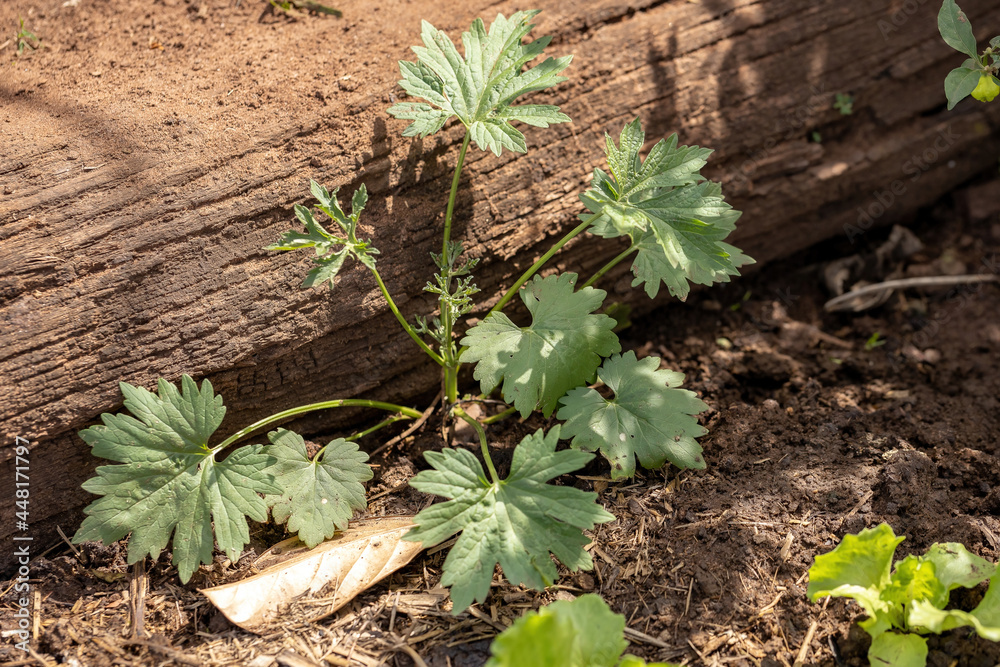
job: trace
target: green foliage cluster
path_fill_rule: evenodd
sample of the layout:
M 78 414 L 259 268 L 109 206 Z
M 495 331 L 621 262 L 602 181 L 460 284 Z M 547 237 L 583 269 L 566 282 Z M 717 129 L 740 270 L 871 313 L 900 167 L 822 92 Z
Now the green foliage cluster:
M 970 95 L 979 101 L 990 102 L 1000 93 L 1000 80 L 996 77 L 1000 71 L 1000 35 L 991 39 L 988 47 L 980 54 L 970 21 L 954 0 L 944 0 L 938 16 L 938 26 L 941 36 L 948 45 L 968 57 L 961 66 L 952 70 L 947 76 L 944 83 L 949 111 L 959 102 Z
M 401 85 L 410 97 L 387 111 L 408 122 L 403 136 L 429 136 L 456 118 L 465 131 L 446 206 L 440 253 L 431 253 L 437 271 L 424 289 L 438 297 L 437 312 L 420 314 L 412 324 L 398 309 L 379 271 L 380 252 L 357 234 L 368 196 L 364 184 L 353 192 L 349 215 L 339 204 L 336 191 L 312 182 L 315 207 L 294 206 L 300 229 L 286 232 L 269 250 L 310 250 L 313 260 L 302 287 L 335 287 L 339 273 L 352 262 L 371 274 L 396 319 L 420 349 L 442 369 L 445 418 L 468 421 L 479 437 L 482 460 L 461 447 L 425 454 L 431 469 L 414 476 L 413 487 L 447 499 L 420 512 L 409 538 L 430 547 L 460 534 L 445 561 L 442 583 L 451 587 L 454 613 L 486 598 L 497 563 L 511 582 L 539 588 L 553 584 L 558 574 L 550 553 L 572 570 L 592 568 L 584 531 L 614 518 L 597 503 L 597 495 L 551 482 L 587 464 L 598 451 L 609 461 L 613 478 L 634 476 L 637 464 L 656 469 L 668 461 L 684 469 L 705 467 L 696 438 L 705 433 L 695 417 L 707 407 L 682 385 L 682 374 L 660 368 L 661 360 L 622 352 L 614 319 L 601 312 L 607 292 L 593 285 L 612 267 L 632 257 L 633 284 L 655 298 L 661 286 L 684 299 L 693 284 L 724 282 L 753 260 L 725 242 L 740 215 L 723 199 L 721 187 L 700 175 L 711 150 L 679 144 L 676 134 L 658 142 L 641 158 L 646 139 L 638 118 L 626 125 L 616 141 L 605 135 L 608 172 L 595 168 L 590 188 L 579 196 L 585 210 L 575 226 L 521 276 L 478 323 L 460 334 L 460 320 L 474 308 L 476 259 L 463 259 L 463 245 L 450 237 L 462 166 L 471 145 L 495 154 L 527 151 L 527 140 L 515 124 L 542 127 L 571 121 L 556 105 L 515 103 L 524 95 L 558 85 L 572 57 L 542 57 L 551 37 L 525 41 L 537 11 L 520 11 L 486 25 L 479 19 L 462 36 L 464 56 L 445 34 L 424 21 L 416 62 L 400 62 Z M 131 532 L 129 562 L 161 552 L 173 536 L 174 560 L 184 581 L 212 557 L 213 527 L 220 546 L 235 561 L 248 539 L 246 517 L 263 522 L 269 513 L 312 546 L 345 526 L 352 510 L 365 506 L 362 483 L 372 477 L 366 456 L 353 441 L 397 421 L 421 418 L 420 410 L 362 399 L 338 399 L 292 409 L 259 421 L 217 444 L 209 444 L 225 411 L 207 380 L 199 387 L 185 375 L 181 391 L 161 379 L 158 395 L 122 383 L 126 407 L 135 416 L 103 415 L 104 423 L 81 433 L 96 455 L 120 463 L 102 467 L 85 488 L 101 496 L 86 509 L 88 516 L 74 540 L 117 540 Z M 308 411 L 357 405 L 388 411 L 392 416 L 352 438 L 333 440 L 310 458 L 302 437 L 283 428 L 270 432 L 268 445 L 230 446 L 257 431 Z M 548 260 L 570 240 L 586 231 L 595 237 L 626 240 L 627 248 L 581 285 L 577 273 L 538 274 Z M 525 437 L 515 448 L 510 473 L 501 480 L 491 458 L 485 425 L 515 411 L 526 417 L 535 410 L 565 423 Z M 511 409 L 478 422 L 462 409 L 466 401 L 482 401 L 497 389 Z M 458 399 L 458 374 L 462 364 L 472 364 L 482 395 Z M 502 311 L 516 293 L 526 307 L 531 321 L 521 326 Z M 570 449 L 557 450 L 560 439 L 570 441 Z
M 526 614 L 494 639 L 490 647 L 492 655 L 485 667 L 522 667 L 526 665 L 543 665 L 547 667 L 676 667 L 668 663 L 648 663 L 633 655 L 622 655 L 628 643 L 624 638 L 625 617 L 614 613 L 598 595 L 587 594 L 570 601 L 558 601 Z
M 910 555 L 893 563 L 894 551 L 905 538 L 896 536 L 890 526 L 882 524 L 876 528 L 863 530 L 857 535 L 847 535 L 833 551 L 817 557 L 809 572 L 808 597 L 813 601 L 826 596 L 853 598 L 869 616 L 859 624 L 873 637 L 868 656 L 871 664 L 895 667 L 924 667 L 929 649 L 922 634 L 937 633 L 969 625 L 981 636 L 992 641 L 1000 641 L 1000 580 L 996 576 L 997 566 L 971 553 L 960 543 L 934 543 L 923 556 Z M 951 591 L 959 587 L 972 588 L 988 580 L 989 587 L 980 604 L 970 612 L 947 608 Z

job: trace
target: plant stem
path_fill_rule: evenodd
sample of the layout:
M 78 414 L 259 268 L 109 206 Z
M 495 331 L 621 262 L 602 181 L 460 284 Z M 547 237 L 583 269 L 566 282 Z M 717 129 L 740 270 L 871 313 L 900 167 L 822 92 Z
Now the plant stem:
M 513 414 L 517 411 L 515 407 L 511 406 L 503 411 L 497 414 L 487 418 L 482 421 L 482 424 L 487 425 L 495 423 L 504 419 Z
M 395 415 L 365 430 L 344 439 L 350 441 L 356 441 L 363 437 L 399 421 L 412 419 L 409 416 Z
M 341 407 L 366 407 L 380 409 L 401 414 L 409 418 L 416 419 L 422 416 L 422 412 L 403 406 L 389 403 L 364 399 L 340 399 L 304 405 L 280 412 L 258 421 L 242 429 L 231 436 L 218 445 L 212 448 L 213 453 L 222 450 L 259 429 L 285 420 L 292 417 L 318 410 Z
M 507 291 L 486 316 L 502 309 L 518 290 L 553 256 L 569 241 L 584 231 L 599 217 L 599 213 L 587 217 L 576 227 L 563 237 L 534 263 Z
M 461 147 L 453 177 L 445 215 L 442 249 L 442 263 L 448 262 L 445 277 L 444 291 L 438 301 L 443 331 L 441 350 L 443 376 L 444 406 L 448 405 L 457 401 L 457 380 L 459 363 L 452 338 L 454 325 L 449 299 L 450 293 L 452 265 L 448 261 L 452 219 L 460 180 L 461 171 L 472 135 L 467 131 Z
M 580 289 L 591 286 L 612 268 L 625 259 L 632 253 L 638 249 L 638 244 L 634 244 L 606 264 L 581 286 Z
M 445 361 L 439 354 L 435 352 L 423 341 L 412 327 L 408 323 L 402 315 L 391 297 L 379 273 L 375 267 L 369 267 L 387 303 L 401 325 L 410 336 L 421 348 L 426 353 L 439 365 L 444 365 Z
M 480 423 L 460 408 L 456 407 L 453 411 L 455 415 L 469 424 L 477 431 L 480 440 L 483 456 L 492 480 L 494 484 L 499 484 L 500 481 L 493 462 L 489 453 L 485 431 Z
M 471 134 L 467 131 L 463 142 L 455 169 L 445 215 L 442 250 L 442 258 L 447 258 L 451 232 L 451 225 L 455 202 L 457 197 L 457 192 L 460 180 L 460 174 L 471 138 Z

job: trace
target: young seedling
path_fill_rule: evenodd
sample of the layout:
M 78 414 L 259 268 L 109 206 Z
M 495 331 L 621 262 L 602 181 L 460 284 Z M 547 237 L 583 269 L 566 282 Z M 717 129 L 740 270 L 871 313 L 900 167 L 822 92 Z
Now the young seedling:
M 26 27 L 24 19 L 19 17 L 19 27 L 18 31 L 15 35 L 14 39 L 17 57 L 23 55 L 25 49 L 36 50 L 40 45 L 40 41 L 36 35 Z
M 1000 92 L 1000 81 L 996 78 L 1000 67 L 1000 36 L 992 38 L 988 46 L 982 53 L 978 53 L 977 44 L 969 19 L 961 10 L 954 0 L 944 0 L 938 16 L 938 25 L 941 36 L 948 45 L 968 57 L 961 66 L 952 70 L 947 76 L 944 84 L 949 110 L 953 109 L 957 103 L 970 95 L 981 102 L 991 102 Z
M 836 93 L 835 100 L 833 107 L 841 113 L 841 115 L 851 115 L 853 112 L 854 99 L 852 95 L 843 93 Z
M 871 635 L 872 643 L 868 655 L 871 664 L 898 667 L 922 667 L 926 662 L 928 647 L 922 634 L 937 633 L 969 625 L 981 636 L 992 641 L 1000 641 L 1000 590 L 995 565 L 969 552 L 961 543 L 935 543 L 921 556 L 909 556 L 892 564 L 896 548 L 905 538 L 896 536 L 890 526 L 882 524 L 876 528 L 863 530 L 857 535 L 847 535 L 833 551 L 817 557 L 809 572 L 808 596 L 812 602 L 827 596 L 853 598 L 869 616 L 859 625 Z M 951 590 L 959 587 L 972 588 L 988 579 L 991 584 L 979 605 L 970 612 L 946 609 Z
M 465 130 L 445 210 L 440 253 L 430 254 L 437 271 L 424 289 L 437 296 L 437 309 L 410 322 L 400 311 L 379 271 L 380 252 L 356 234 L 369 195 L 363 184 L 351 195 L 350 215 L 341 208 L 337 193 L 313 181 L 310 188 L 322 218 L 300 204 L 293 210 L 304 231 L 287 231 L 270 251 L 312 250 L 315 257 L 302 287 L 335 287 L 338 273 L 354 261 L 371 274 L 393 315 L 421 351 L 442 368 L 443 418 L 467 421 L 478 436 L 482 459 L 459 447 L 425 454 L 431 469 L 414 476 L 413 487 L 448 499 L 417 514 L 409 539 L 430 547 L 460 533 L 445 562 L 442 583 L 451 587 L 454 614 L 487 596 L 497 563 L 510 581 L 542 589 L 558 576 L 551 554 L 572 570 L 593 567 L 584 531 L 615 518 L 596 503 L 596 494 L 550 483 L 556 477 L 583 467 L 599 450 L 610 463 L 612 479 L 634 475 L 636 463 L 654 469 L 669 461 L 684 469 L 706 466 L 695 438 L 705 433 L 695 417 L 707 406 L 681 387 L 682 374 L 660 368 L 661 360 L 622 352 L 614 319 L 600 312 L 607 293 L 593 285 L 624 259 L 632 259 L 633 284 L 655 298 L 662 286 L 683 300 L 693 284 L 726 282 L 752 260 L 724 241 L 740 216 L 722 197 L 721 187 L 700 175 L 712 150 L 679 144 L 676 135 L 657 142 L 642 159 L 645 136 L 638 118 L 623 127 L 617 142 L 605 135 L 609 173 L 595 168 L 591 187 L 579 196 L 586 210 L 577 224 L 525 271 L 477 324 L 462 333 L 462 318 L 474 309 L 476 259 L 463 259 L 463 243 L 451 239 L 462 166 L 472 145 L 500 156 L 503 151 L 527 152 L 527 140 L 514 123 L 544 128 L 571 120 L 554 105 L 516 104 L 522 96 L 560 84 L 571 56 L 540 58 L 551 37 L 524 42 L 537 11 L 520 11 L 507 18 L 500 14 L 488 29 L 478 18 L 462 36 L 464 57 L 446 34 L 424 21 L 416 62 L 400 62 L 402 88 L 412 97 L 389 108 L 390 115 L 409 121 L 403 136 L 429 136 L 456 119 Z M 268 511 L 311 545 L 341 529 L 352 509 L 365 506 L 360 484 L 372 476 L 364 455 L 352 441 L 398 421 L 421 418 L 422 412 L 404 406 L 357 399 L 340 399 L 304 406 L 268 417 L 213 446 L 207 442 L 221 419 L 221 400 L 185 377 L 183 394 L 161 380 L 160 398 L 123 384 L 127 407 L 141 420 L 105 414 L 105 425 L 83 432 L 96 454 L 125 464 L 100 468 L 86 488 L 104 496 L 85 510 L 90 515 L 74 539 L 117 540 L 133 530 L 129 562 L 163 550 L 176 524 L 174 558 L 185 581 L 211 554 L 212 515 L 219 544 L 235 559 L 246 540 L 245 515 L 260 521 Z M 271 445 L 238 448 L 220 463 L 214 457 L 250 433 L 309 411 L 343 406 L 370 407 L 393 415 L 359 434 L 334 441 L 309 460 L 301 437 L 283 429 L 268 434 Z M 539 275 L 539 270 L 570 240 L 584 233 L 627 241 L 627 247 L 582 284 L 576 273 Z M 526 417 L 535 410 L 566 422 L 526 437 L 515 447 L 509 474 L 502 480 L 492 459 L 485 426 L 516 411 Z M 511 408 L 478 421 L 462 408 L 469 401 L 483 401 L 496 389 Z M 482 395 L 459 401 L 458 378 L 462 364 L 472 364 Z M 158 518 L 151 529 L 135 528 L 156 517 L 156 508 L 180 498 L 199 512 Z M 516 294 L 527 309 L 531 322 L 520 326 L 502 311 Z M 556 451 L 559 439 L 571 440 L 570 450 Z M 587 386 L 597 379 L 608 392 Z

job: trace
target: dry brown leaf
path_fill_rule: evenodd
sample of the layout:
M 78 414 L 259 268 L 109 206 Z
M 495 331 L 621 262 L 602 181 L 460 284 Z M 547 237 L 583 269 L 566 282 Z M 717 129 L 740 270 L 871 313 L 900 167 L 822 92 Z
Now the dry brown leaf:
M 310 550 L 296 538 L 279 543 L 263 554 L 254 564 L 263 571 L 246 579 L 201 591 L 231 622 L 247 631 L 260 633 L 266 630 L 280 618 L 287 619 L 290 612 L 298 619 L 314 621 L 333 613 L 376 582 L 405 565 L 424 547 L 419 543 L 401 541 L 401 537 L 414 525 L 412 516 L 396 516 L 371 519 L 355 522 L 345 531 Z

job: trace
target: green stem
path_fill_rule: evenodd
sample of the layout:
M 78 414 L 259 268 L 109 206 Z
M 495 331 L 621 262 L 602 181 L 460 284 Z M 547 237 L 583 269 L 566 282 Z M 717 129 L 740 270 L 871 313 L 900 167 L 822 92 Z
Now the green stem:
M 459 364 L 452 339 L 454 324 L 448 298 L 450 294 L 451 274 L 452 267 L 449 262 L 445 282 L 444 291 L 439 300 L 439 310 L 441 317 L 443 335 L 441 349 L 443 372 L 443 387 L 445 404 L 454 403 L 457 399 L 457 380 Z M 467 131 L 461 147 L 453 177 L 445 214 L 442 249 L 442 263 L 448 262 L 452 221 L 462 168 L 472 135 Z
M 451 232 L 451 224 L 460 178 L 460 174 L 471 138 L 471 134 L 467 131 L 463 142 L 455 169 L 445 215 L 443 236 L 442 255 L 443 259 L 447 258 Z
M 422 413 L 414 409 L 399 405 L 384 402 L 361 399 L 339 399 L 304 405 L 280 412 L 258 421 L 237 432 L 212 449 L 213 452 L 221 451 L 241 439 L 259 429 L 285 420 L 292 417 L 314 411 L 340 407 L 366 407 L 380 409 L 401 414 L 412 419 L 422 418 Z
M 365 430 L 344 439 L 353 442 L 363 437 L 399 421 L 412 419 L 408 416 L 396 415 L 395 416 L 388 418 Z
M 424 342 L 413 328 L 408 323 L 402 315 L 391 297 L 377 269 L 373 267 L 369 267 L 385 299 L 394 315 L 405 330 L 410 336 L 434 361 L 440 365 L 444 365 L 445 361 L 439 354 L 435 352 Z
M 460 408 L 455 408 L 453 412 L 455 415 L 469 424 L 477 431 L 480 440 L 483 456 L 494 484 L 500 484 L 499 477 L 489 453 L 485 431 L 480 423 Z
M 638 244 L 633 244 L 605 265 L 580 287 L 580 289 L 591 286 L 611 269 L 626 258 L 632 253 L 638 249 Z
M 553 256 L 569 241 L 587 229 L 601 214 L 597 213 L 587 217 L 576 227 L 563 237 L 531 266 L 507 291 L 486 316 L 502 309 L 518 290 Z
M 481 424 L 489 425 L 505 419 L 517 411 L 515 407 L 512 406 L 499 413 L 483 420 Z

